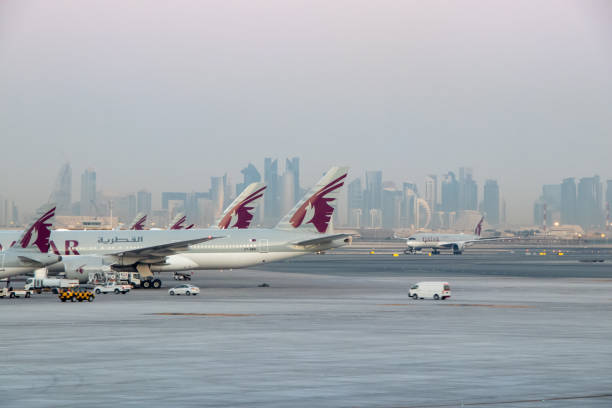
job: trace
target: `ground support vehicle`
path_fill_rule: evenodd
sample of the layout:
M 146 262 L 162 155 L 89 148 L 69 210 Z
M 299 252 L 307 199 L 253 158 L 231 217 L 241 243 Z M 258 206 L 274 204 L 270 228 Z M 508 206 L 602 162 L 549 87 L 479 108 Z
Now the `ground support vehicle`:
M 96 295 L 103 293 L 106 294 L 106 293 L 125 294 L 131 290 L 132 286 L 128 284 L 118 284 L 113 282 L 109 282 L 102 285 L 95 286 L 93 290 Z
M 81 302 L 86 301 L 91 302 L 96 298 L 93 292 L 86 288 L 80 287 L 72 288 L 61 290 L 58 296 L 59 299 L 63 302 L 69 301 L 74 302 Z
M 419 299 L 426 299 L 430 298 L 436 300 L 442 299 L 443 300 L 451 297 L 451 292 L 450 285 L 446 282 L 441 282 L 427 281 L 425 282 L 419 282 L 411 287 L 408 293 L 408 296 L 416 300 Z
M 66 288 L 75 287 L 79 285 L 78 279 L 69 279 L 47 278 L 28 278 L 24 287 L 27 290 L 34 290 L 38 293 L 40 293 L 45 289 L 62 289 Z
M 118 272 L 116 276 L 116 281 L 119 283 L 132 285 L 133 288 L 142 288 L 147 289 L 152 288 L 157 289 L 161 288 L 162 284 L 161 280 L 152 276 L 143 279 L 141 274 L 138 272 Z
M 25 298 L 30 298 L 32 294 L 32 290 L 20 289 L 15 290 L 12 288 L 4 288 L 0 289 L 0 298 L 8 297 L 11 298 L 19 298 L 23 296 Z

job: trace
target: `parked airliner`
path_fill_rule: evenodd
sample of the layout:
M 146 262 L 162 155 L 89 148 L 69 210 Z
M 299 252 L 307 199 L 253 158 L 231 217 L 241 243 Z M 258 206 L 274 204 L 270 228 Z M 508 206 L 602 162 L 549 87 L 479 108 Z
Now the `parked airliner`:
M 62 262 L 52 266 L 49 270 L 64 269 L 67 277 L 84 279 L 88 272 L 106 265 L 117 271 L 138 271 L 144 279 L 152 279 L 152 272 L 176 272 L 192 270 L 242 268 L 263 263 L 282 260 L 310 253 L 322 251 L 345 245 L 350 240 L 347 234 L 326 234 L 334 209 L 330 204 L 336 199 L 347 175 L 347 167 L 333 167 L 274 229 L 221 229 L 217 228 L 180 230 L 154 230 L 52 231 L 50 242 L 51 252 L 62 256 Z M 237 205 L 228 225 L 232 226 L 242 223 L 241 217 L 253 217 L 249 209 L 251 201 L 247 199 Z M 15 239 L 16 231 L 1 231 L 0 243 L 6 245 Z M 64 243 L 60 247 L 54 243 Z

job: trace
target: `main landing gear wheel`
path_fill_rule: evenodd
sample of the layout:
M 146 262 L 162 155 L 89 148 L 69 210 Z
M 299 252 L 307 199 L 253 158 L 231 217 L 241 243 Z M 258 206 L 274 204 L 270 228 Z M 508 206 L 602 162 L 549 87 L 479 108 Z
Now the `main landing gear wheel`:
M 158 289 L 161 288 L 162 284 L 160 279 L 154 279 L 152 282 L 152 286 L 154 289 Z

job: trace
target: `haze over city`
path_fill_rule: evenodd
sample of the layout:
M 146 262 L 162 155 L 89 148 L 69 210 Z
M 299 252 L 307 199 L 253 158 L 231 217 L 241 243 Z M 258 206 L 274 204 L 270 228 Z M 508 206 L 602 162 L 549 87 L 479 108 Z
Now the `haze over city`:
M 228 173 L 234 182 L 240 181 L 240 170 L 250 162 L 261 168 L 264 157 L 301 157 L 302 186 L 310 186 L 331 164 L 351 165 L 351 178 L 364 175 L 366 170 L 382 170 L 384 180 L 422 184 L 426 176 L 471 167 L 481 188 L 487 178 L 497 180 L 507 204 L 508 222 L 533 223 L 533 203 L 540 196 L 542 185 L 560 183 L 564 178 L 600 175 L 602 182 L 612 177 L 610 153 L 612 76 L 612 9 L 608 1 L 502 2 L 312 2 L 301 4 L 276 1 L 263 3 L 191 2 L 154 3 L 144 2 L 5 1 L 0 6 L 0 132 L 3 142 L 1 194 L 29 212 L 48 199 L 59 167 L 67 160 L 73 165 L 76 194 L 79 174 L 87 168 L 96 169 L 99 190 L 124 194 L 145 188 L 157 195 L 163 191 L 201 191 L 210 188 L 210 177 Z

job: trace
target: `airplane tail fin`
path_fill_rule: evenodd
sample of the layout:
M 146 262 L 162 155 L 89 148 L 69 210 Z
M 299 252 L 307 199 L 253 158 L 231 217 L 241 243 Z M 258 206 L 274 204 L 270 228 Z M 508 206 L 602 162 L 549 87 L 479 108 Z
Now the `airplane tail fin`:
M 295 229 L 308 230 L 314 232 L 325 233 L 328 229 L 335 208 L 330 204 L 338 198 L 340 189 L 344 184 L 348 173 L 348 167 L 332 167 L 317 183 L 276 226 L 277 229 L 284 229 L 291 230 Z
M 144 230 L 147 219 L 147 215 L 144 213 L 138 213 L 130 225 L 129 230 Z
M 220 219 L 215 222 L 219 229 L 237 228 L 242 229 L 249 228 L 253 218 L 252 210 L 255 208 L 255 203 L 263 197 L 264 191 L 266 189 L 266 185 L 260 182 L 257 182 L 249 184 L 228 207 L 224 211 Z
M 170 225 L 169 230 L 173 230 L 190 229 L 194 227 L 194 223 L 187 226 L 183 225 L 187 220 L 187 218 L 185 214 L 184 213 L 180 213 L 176 215 L 176 216 L 173 220 Z
M 23 252 L 36 252 L 47 253 L 50 246 L 50 241 L 51 229 L 55 220 L 55 216 L 56 204 L 47 204 L 39 208 L 34 219 L 29 223 L 13 246 L 11 248 L 16 251 Z
M 484 215 L 480 220 L 475 228 L 474 233 L 475 235 L 480 236 L 482 231 L 482 226 L 484 219 Z

